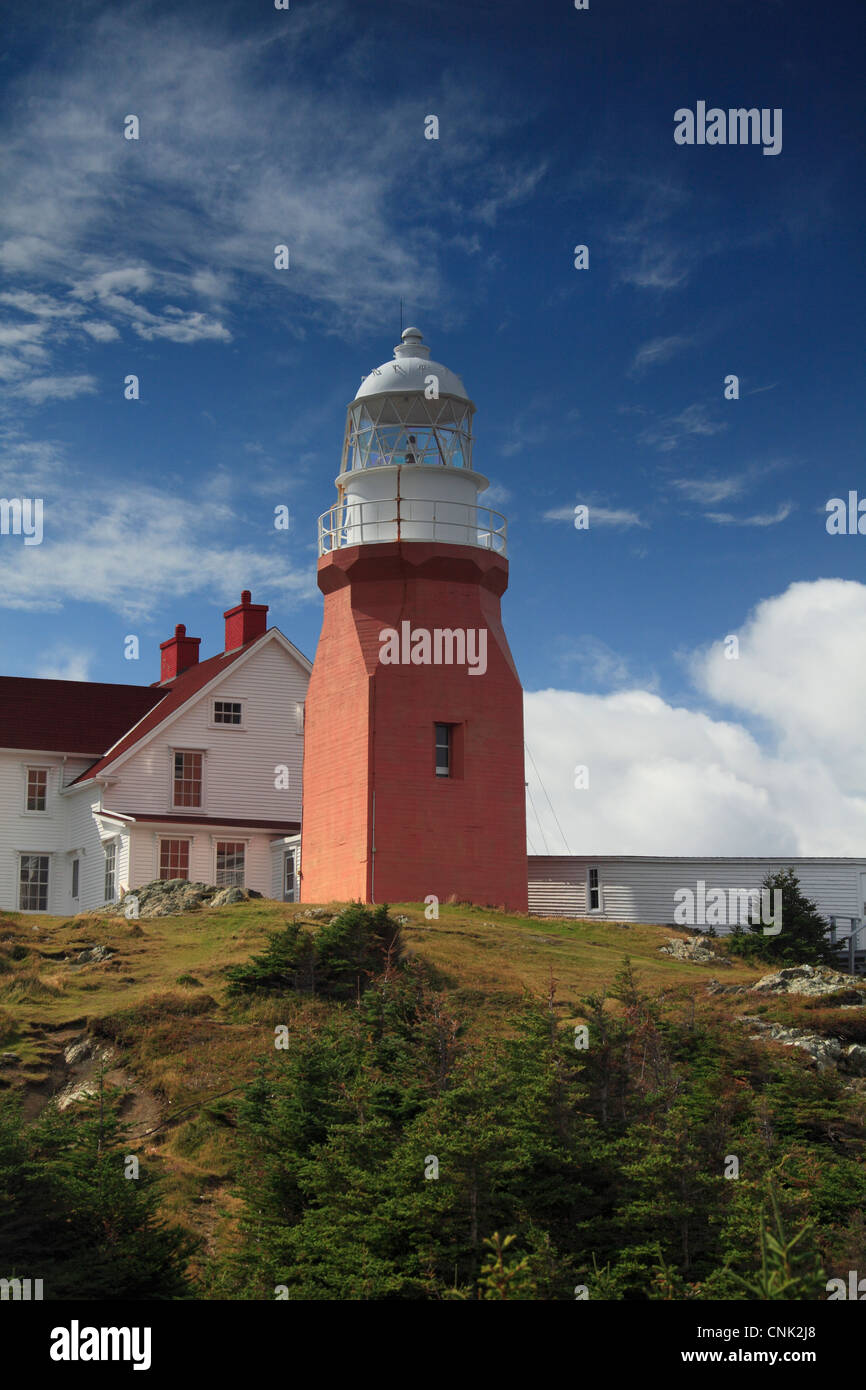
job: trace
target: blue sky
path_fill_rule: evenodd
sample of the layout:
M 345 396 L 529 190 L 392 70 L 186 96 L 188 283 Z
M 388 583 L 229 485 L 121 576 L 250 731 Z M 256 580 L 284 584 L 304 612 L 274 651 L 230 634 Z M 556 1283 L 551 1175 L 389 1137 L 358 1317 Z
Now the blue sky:
M 527 695 L 527 736 L 572 852 L 863 853 L 866 812 L 863 714 L 866 692 L 866 536 L 828 536 L 826 500 L 866 486 L 862 461 L 863 225 L 861 7 L 847 3 L 591 0 L 588 12 L 560 0 L 540 4 L 292 0 L 290 11 L 231 4 L 8 6 L 0 64 L 3 207 L 0 211 L 0 495 L 44 498 L 43 545 L 0 535 L 0 643 L 4 673 L 147 683 L 158 676 L 158 644 L 182 620 L 210 655 L 222 646 L 222 613 L 246 586 L 299 648 L 313 656 L 322 612 L 315 584 L 315 517 L 332 503 L 346 408 L 363 374 L 390 356 L 401 322 L 419 324 L 436 357 L 461 374 L 477 406 L 475 458 L 509 524 L 511 583 L 503 614 Z M 783 147 L 675 145 L 674 112 L 697 104 L 782 109 Z M 564 848 L 536 782 L 533 848 Z M 273 530 L 273 508 L 286 502 L 294 519 L 289 534 Z M 140 635 L 141 661 L 123 660 L 125 634 Z M 590 530 L 573 529 L 574 503 L 590 505 Z M 727 634 L 741 635 L 738 662 L 720 654 Z M 290 270 L 274 270 L 273 247 L 290 245 Z M 141 400 L 123 400 L 127 374 L 140 377 Z M 141 139 L 122 138 L 127 114 L 140 117 Z M 591 787 L 576 791 L 571 769 L 588 765 Z M 589 246 L 589 270 L 574 269 L 574 245 Z M 723 399 L 727 374 L 739 376 L 739 400 Z M 439 140 L 424 139 L 426 115 L 439 116 Z

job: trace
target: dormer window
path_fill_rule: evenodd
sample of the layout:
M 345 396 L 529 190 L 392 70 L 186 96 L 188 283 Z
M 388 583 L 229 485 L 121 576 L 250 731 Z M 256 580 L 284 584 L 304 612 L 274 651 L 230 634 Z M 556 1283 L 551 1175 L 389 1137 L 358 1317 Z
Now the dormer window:
M 238 727 L 242 725 L 243 715 L 243 707 L 240 701 L 218 699 L 213 701 L 213 723 L 217 725 Z

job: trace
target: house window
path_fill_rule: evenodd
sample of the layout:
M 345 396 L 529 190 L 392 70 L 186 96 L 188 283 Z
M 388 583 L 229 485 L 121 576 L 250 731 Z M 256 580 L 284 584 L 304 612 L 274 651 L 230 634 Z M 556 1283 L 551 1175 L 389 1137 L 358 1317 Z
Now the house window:
M 189 752 L 175 751 L 174 758 L 173 794 L 175 807 L 202 807 L 202 754 L 198 752 Z
M 597 911 L 600 907 L 600 896 L 599 871 L 597 867 L 588 868 L 588 890 L 587 894 L 588 908 L 591 911 Z
M 109 903 L 114 902 L 116 897 L 116 871 L 117 849 L 116 841 L 113 840 L 105 844 L 104 902 Z
M 177 839 L 162 839 L 160 843 L 160 867 L 159 876 L 161 880 L 178 879 L 189 879 L 189 840 Z
M 215 724 L 240 726 L 242 722 L 242 704 L 237 701 L 215 700 L 213 718 Z
M 44 768 L 27 768 L 27 794 L 26 807 L 27 811 L 45 812 L 46 807 L 48 770 Z
M 216 885 L 220 887 L 225 886 L 244 887 L 244 863 L 245 847 L 242 842 L 218 842 L 216 860 Z
M 452 766 L 452 725 L 436 723 L 435 728 L 435 773 L 437 777 L 450 777 Z
M 74 900 L 78 900 L 79 894 L 80 860 L 76 858 L 72 862 L 72 882 L 71 895 Z
M 19 908 L 23 911 L 47 911 L 48 901 L 49 857 L 45 855 L 21 854 L 20 862 Z

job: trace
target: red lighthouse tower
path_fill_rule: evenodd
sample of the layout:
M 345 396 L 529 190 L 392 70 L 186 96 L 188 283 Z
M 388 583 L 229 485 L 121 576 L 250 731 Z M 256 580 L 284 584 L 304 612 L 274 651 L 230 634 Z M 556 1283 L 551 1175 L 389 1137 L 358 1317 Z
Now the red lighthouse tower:
M 302 900 L 420 901 L 432 895 L 526 912 L 527 890 L 522 690 L 501 622 L 500 599 L 508 583 L 505 518 L 477 503 L 489 480 L 472 469 L 472 404 L 458 375 L 432 360 L 417 328 L 407 328 L 391 360 L 365 377 L 348 413 L 336 504 L 319 519 L 318 584 L 324 595 L 323 625 L 306 700 L 301 870 Z

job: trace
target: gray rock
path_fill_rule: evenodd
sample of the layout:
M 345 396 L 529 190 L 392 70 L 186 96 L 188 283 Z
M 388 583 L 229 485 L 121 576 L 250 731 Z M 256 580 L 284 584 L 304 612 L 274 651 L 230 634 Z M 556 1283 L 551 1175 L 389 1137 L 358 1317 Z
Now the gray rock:
M 117 1049 L 110 1043 L 101 1043 L 90 1037 L 84 1037 L 66 1047 L 63 1052 L 64 1062 L 69 1066 L 76 1066 L 91 1059 L 100 1063 L 109 1063 L 114 1061 L 118 1055 Z
M 263 897 L 255 891 L 235 887 L 221 888 L 199 882 L 191 883 L 179 878 L 166 881 L 158 880 L 133 890 L 125 896 L 120 905 L 122 911 L 127 898 L 137 899 L 137 917 L 146 919 L 193 911 L 206 907 L 223 905 Z
M 788 1047 L 796 1047 L 805 1052 L 815 1063 L 817 1070 L 824 1071 L 837 1067 L 841 1070 L 849 1069 L 843 1064 L 846 1049 L 839 1039 L 788 1027 L 776 1022 L 771 1022 L 751 1016 L 743 1016 L 739 1021 L 755 1030 L 749 1036 L 756 1041 L 773 1041 Z
M 77 955 L 76 960 L 80 964 L 99 962 L 105 961 L 111 959 L 115 953 L 109 950 L 104 945 L 97 945 L 92 947 L 84 949 Z
M 710 949 L 697 939 L 683 939 L 675 937 L 669 938 L 667 944 L 659 948 L 661 953 L 682 961 L 701 964 L 712 963 L 720 967 L 730 967 L 732 962 Z
M 211 900 L 209 905 L 212 907 L 218 907 L 244 901 L 247 896 L 243 890 L 236 886 L 232 886 L 220 890 Z
M 844 991 L 849 1003 L 859 994 L 859 1002 L 866 1005 L 866 989 L 857 989 L 852 982 L 852 977 L 824 965 L 816 966 L 805 964 L 786 968 L 763 977 L 750 987 L 754 993 L 783 993 L 816 996 Z

